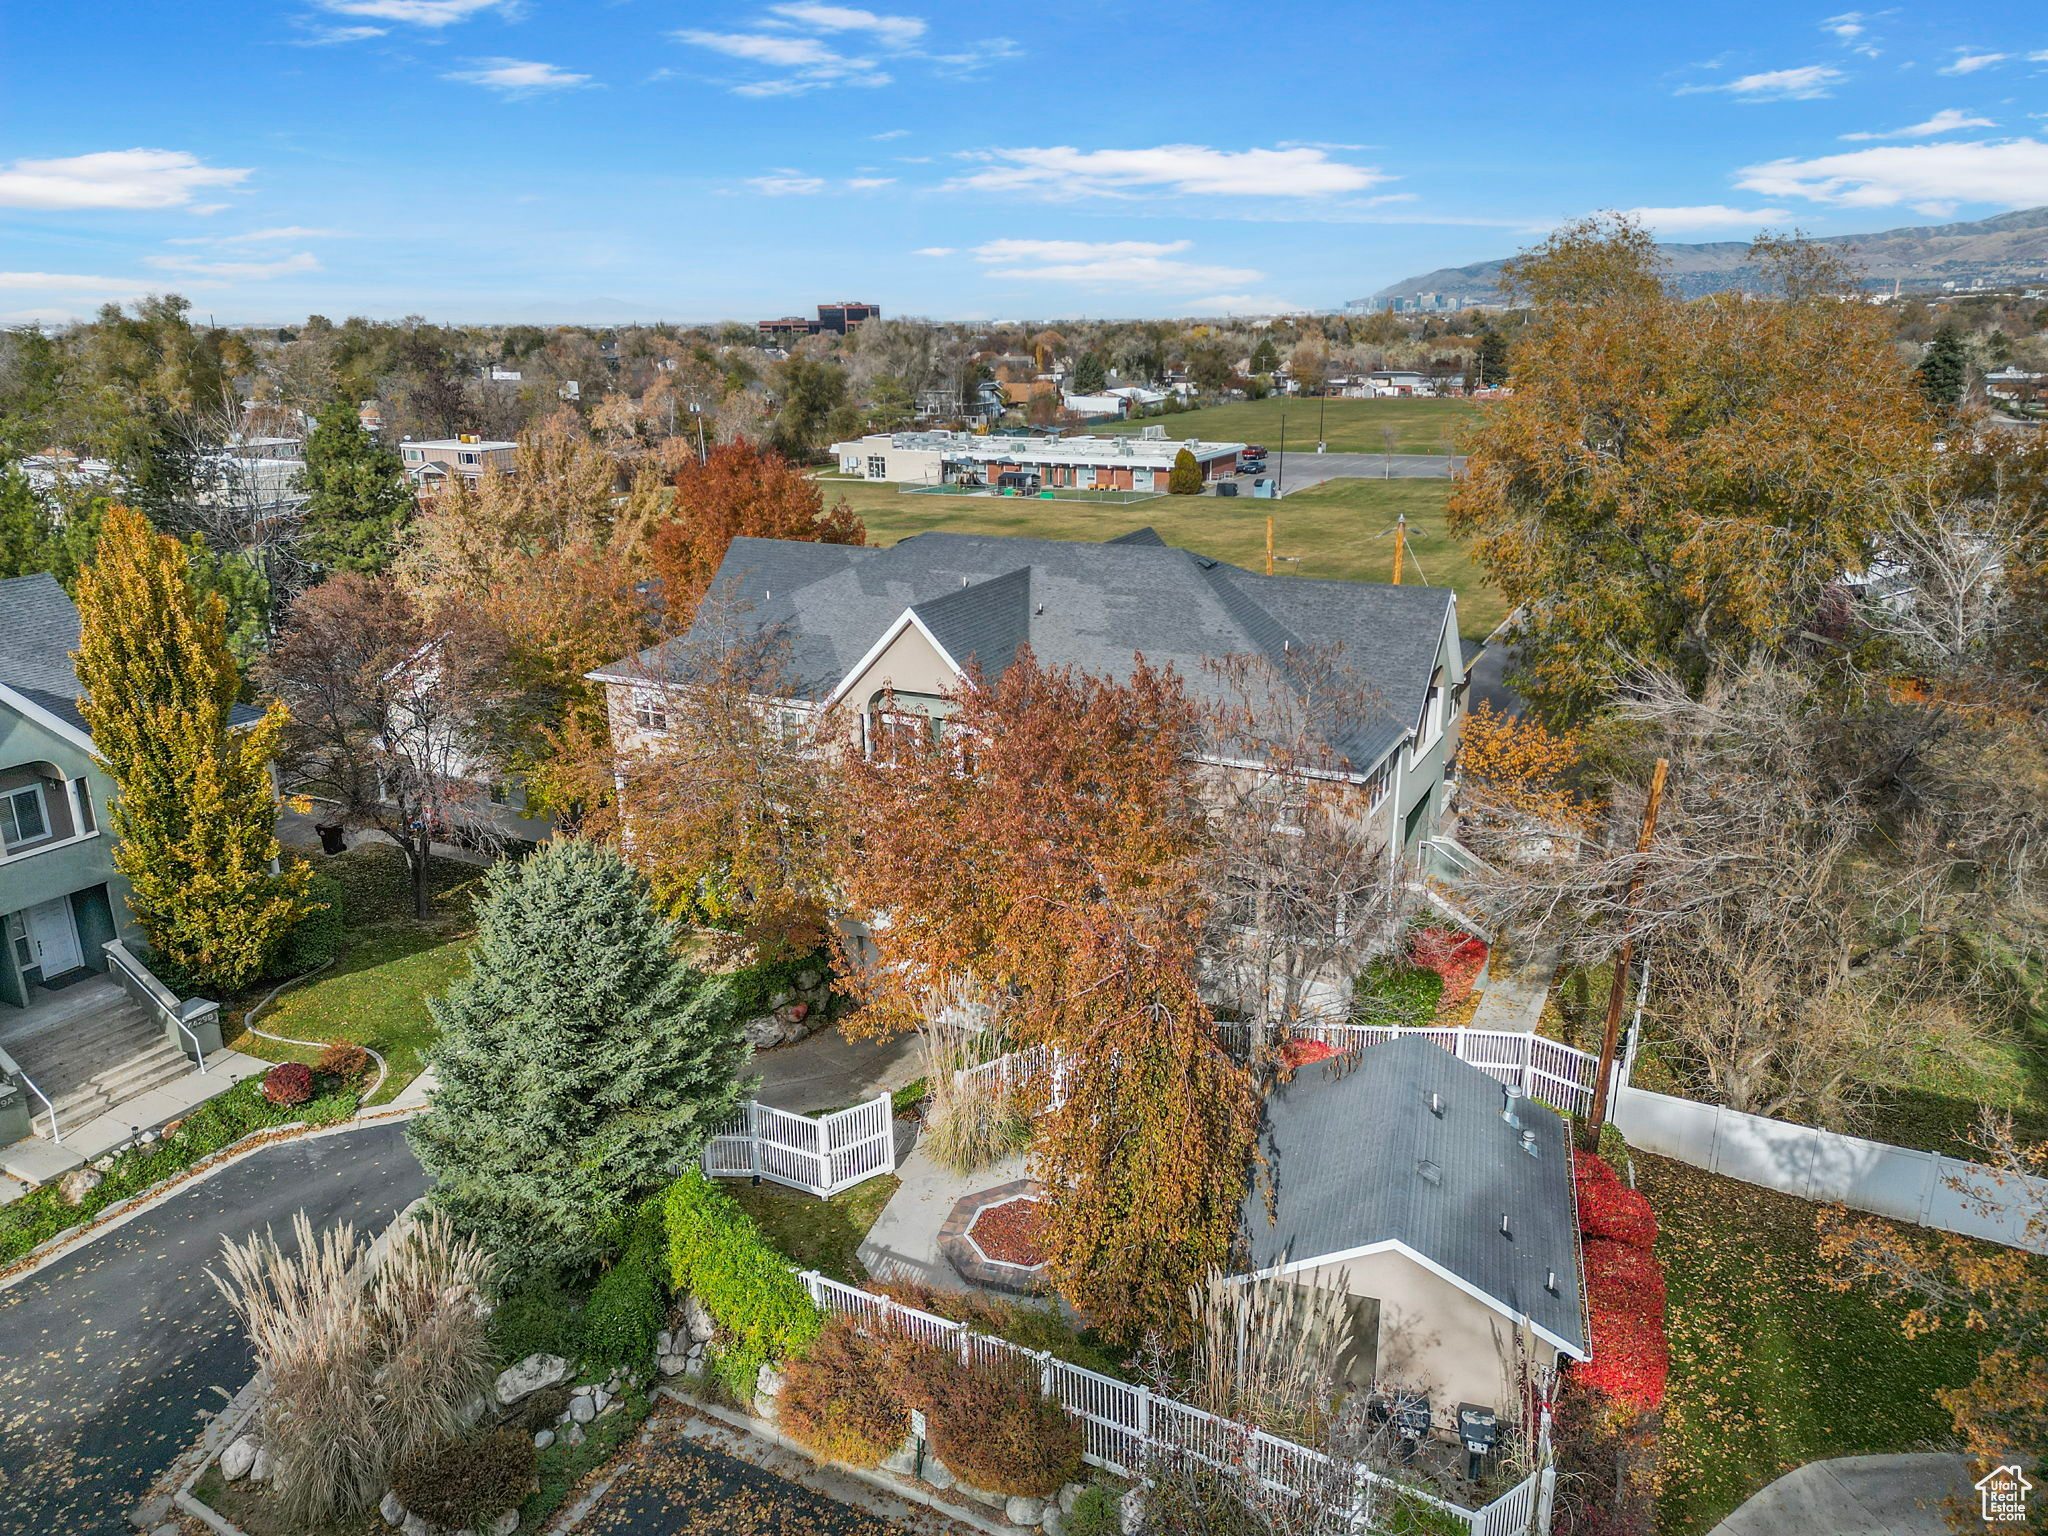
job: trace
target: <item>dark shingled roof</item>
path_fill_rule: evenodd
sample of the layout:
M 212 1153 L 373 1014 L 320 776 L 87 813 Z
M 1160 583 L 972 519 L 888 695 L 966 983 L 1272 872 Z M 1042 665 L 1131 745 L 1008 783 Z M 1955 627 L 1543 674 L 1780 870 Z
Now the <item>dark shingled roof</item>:
M 1112 678 L 1127 677 L 1139 652 L 1155 665 L 1170 665 L 1198 692 L 1205 688 L 1205 660 L 1253 653 L 1281 665 L 1291 647 L 1329 646 L 1380 705 L 1331 744 L 1360 772 L 1373 766 L 1418 720 L 1453 597 L 1448 589 L 1261 575 L 1166 544 L 1147 528 L 1104 543 L 934 532 L 915 535 L 888 549 L 747 538 L 734 539 L 716 577 L 717 586 L 750 609 L 755 623 L 784 630 L 802 697 L 822 698 L 840 683 L 909 607 L 961 666 L 973 655 L 986 676 L 997 676 L 1027 641 L 1040 662 Z M 660 646 L 604 669 L 612 678 L 668 677 L 668 652 Z
M 1364 1048 L 1354 1069 L 1345 1074 L 1333 1065 L 1307 1065 L 1266 1100 L 1261 1136 L 1275 1191 L 1270 1213 L 1263 1187 L 1248 1193 L 1240 1217 L 1254 1271 L 1396 1241 L 1495 1301 L 1511 1317 L 1523 1316 L 1579 1354 L 1586 1352 L 1568 1128 L 1562 1116 L 1524 1097 L 1514 1100 L 1519 1129 L 1503 1120 L 1504 1090 L 1495 1078 L 1419 1036 Z M 1535 1155 L 1523 1149 L 1522 1129 L 1533 1133 Z M 1442 1115 L 1430 1108 L 1430 1093 L 1438 1094 Z M 1545 1287 L 1554 1272 L 1556 1294 Z M 1503 1213 L 1511 1235 L 1501 1235 Z
M 38 573 L 0 581 L 0 683 L 81 732 L 90 732 L 79 706 L 81 694 L 72 659 L 80 640 L 79 612 L 52 574 Z M 231 724 L 242 725 L 260 718 L 260 711 L 238 703 L 230 713 Z

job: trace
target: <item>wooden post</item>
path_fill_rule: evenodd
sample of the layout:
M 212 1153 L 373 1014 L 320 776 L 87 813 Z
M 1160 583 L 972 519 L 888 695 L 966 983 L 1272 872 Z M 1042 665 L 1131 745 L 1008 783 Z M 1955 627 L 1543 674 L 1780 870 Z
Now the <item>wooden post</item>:
M 1265 521 L 1266 542 L 1265 565 L 1265 575 L 1272 576 L 1275 572 L 1274 531 L 1275 525 L 1273 516 L 1269 514 Z
M 1400 514 L 1397 519 L 1391 584 L 1398 585 L 1402 584 L 1402 579 L 1405 548 L 1405 514 Z
M 1659 815 L 1668 769 L 1668 760 L 1660 757 L 1655 764 L 1637 847 L 1638 863 L 1630 882 L 1623 910 L 1624 938 L 1616 961 L 1591 1107 L 1581 1126 L 1581 1145 L 1589 1152 L 1597 1150 L 1600 1132 L 1607 1119 L 1610 1081 L 1618 1042 L 1620 1018 L 1624 1002 L 1628 970 L 1633 958 L 1633 935 L 1628 929 L 1643 881 L 1642 858 L 1650 848 Z

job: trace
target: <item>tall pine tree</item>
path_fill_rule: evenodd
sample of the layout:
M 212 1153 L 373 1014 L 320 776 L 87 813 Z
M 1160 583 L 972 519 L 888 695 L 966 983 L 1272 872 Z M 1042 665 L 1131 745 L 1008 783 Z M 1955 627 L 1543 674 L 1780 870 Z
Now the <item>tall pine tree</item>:
M 256 977 L 306 908 L 304 868 L 274 874 L 276 802 L 268 769 L 287 717 L 279 705 L 245 728 L 230 724 L 240 680 L 225 637 L 225 607 L 219 595 L 199 596 L 188 578 L 188 550 L 176 540 L 153 532 L 139 512 L 115 505 L 107 513 L 92 564 L 80 574 L 76 594 L 82 629 L 77 670 L 94 747 L 120 791 L 111 809 L 115 866 L 130 884 L 129 905 L 172 981 L 232 989 Z
M 1930 342 L 1916 371 L 1918 382 L 1929 403 L 1944 417 L 1953 414 L 1962 403 L 1968 376 L 1968 354 L 1962 339 L 1953 324 L 1945 322 Z
M 500 864 L 487 874 L 469 972 L 429 1006 L 442 1035 L 430 1058 L 439 1083 L 431 1108 L 407 1133 L 435 1186 L 432 1199 L 518 1273 L 558 1273 L 587 1267 L 604 1256 L 624 1215 L 692 1158 L 741 1099 L 737 1074 L 748 1057 L 730 981 L 706 978 L 678 957 L 678 929 L 656 910 L 646 880 L 611 850 L 589 842 L 560 839 L 518 865 Z
M 357 410 L 342 400 L 323 408 L 308 439 L 301 485 L 307 496 L 302 551 L 309 561 L 326 571 L 380 572 L 388 567 L 395 556 L 398 534 L 413 512 L 415 501 L 397 452 L 379 443 L 362 427 Z

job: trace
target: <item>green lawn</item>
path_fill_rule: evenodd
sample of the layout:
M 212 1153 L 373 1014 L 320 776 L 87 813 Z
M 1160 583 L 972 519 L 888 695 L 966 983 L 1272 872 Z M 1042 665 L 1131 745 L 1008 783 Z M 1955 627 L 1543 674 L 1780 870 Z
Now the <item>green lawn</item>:
M 1498 623 L 1506 609 L 1462 547 L 1444 531 L 1444 508 L 1451 481 L 1412 480 L 1334 480 L 1276 501 L 1163 496 L 1131 506 L 1088 505 L 1020 499 L 904 495 L 888 484 L 830 481 L 823 487 L 829 502 L 843 498 L 866 522 L 872 539 L 886 546 L 915 533 L 934 530 L 1073 540 L 1105 540 L 1149 525 L 1171 544 L 1218 557 L 1254 570 L 1264 569 L 1266 516 L 1274 516 L 1278 572 L 1329 578 L 1382 581 L 1391 577 L 1395 517 L 1407 515 L 1409 544 L 1403 579 L 1453 586 L 1459 593 L 1460 630 L 1469 638 L 1485 637 Z
M 1283 417 L 1287 450 L 1312 450 L 1320 432 L 1330 451 L 1387 452 L 1387 430 L 1394 432 L 1394 453 L 1439 454 L 1458 451 L 1451 440 L 1460 428 L 1474 421 L 1487 407 L 1461 399 L 1275 399 L 1235 402 L 1182 413 L 1088 426 L 1085 431 L 1094 435 L 1137 432 L 1149 426 L 1163 426 L 1169 439 L 1196 437 L 1211 441 L 1258 443 L 1275 452 L 1281 448 Z
M 825 1199 L 765 1183 L 755 1186 L 739 1180 L 721 1180 L 720 1184 L 759 1227 L 765 1239 L 803 1269 L 811 1269 L 846 1284 L 866 1284 L 868 1274 L 855 1255 L 858 1246 L 901 1182 L 894 1176 L 870 1178 L 833 1197 Z
M 1971 1378 L 1977 1351 L 1973 1336 L 1947 1325 L 1913 1340 L 1901 1333 L 1904 1309 L 1860 1288 L 1838 1293 L 1825 1284 L 1827 1265 L 1815 1252 L 1818 1206 L 1657 1157 L 1635 1155 L 1640 1185 L 1656 1207 L 1661 1228 L 1655 1251 L 1666 1267 L 1673 1366 L 1665 1406 L 1660 1527 L 1665 1536 L 1700 1536 L 1753 1493 L 1793 1467 L 1820 1458 L 1941 1448 L 1952 1426 L 1932 1394 Z
M 265 1031 L 304 1040 L 357 1042 L 381 1053 L 389 1065 L 389 1076 L 371 1103 L 386 1103 L 421 1072 L 424 1053 L 436 1036 L 425 1001 L 463 973 L 468 937 L 449 938 L 428 930 L 400 927 L 378 932 L 359 940 L 314 980 L 285 992 L 258 1023 Z M 268 1060 L 317 1060 L 319 1048 L 285 1045 L 244 1033 L 228 1042 L 234 1048 Z

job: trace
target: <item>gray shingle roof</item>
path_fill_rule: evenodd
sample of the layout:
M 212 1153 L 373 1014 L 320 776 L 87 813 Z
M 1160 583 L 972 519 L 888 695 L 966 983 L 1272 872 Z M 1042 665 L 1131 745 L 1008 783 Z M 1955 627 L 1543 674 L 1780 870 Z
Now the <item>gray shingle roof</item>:
M 52 574 L 38 573 L 0 581 L 0 682 L 75 729 L 90 733 L 78 703 L 82 694 L 72 659 L 81 639 L 78 610 Z M 260 719 L 260 710 L 238 703 L 230 712 L 230 723 L 239 726 Z
M 1261 1187 L 1248 1193 L 1240 1219 L 1253 1270 L 1397 1241 L 1582 1354 L 1585 1350 L 1568 1127 L 1558 1114 L 1523 1097 L 1515 1101 L 1520 1130 L 1503 1119 L 1504 1090 L 1494 1078 L 1422 1037 L 1409 1037 L 1364 1049 L 1353 1071 L 1309 1065 L 1266 1100 L 1261 1136 L 1273 1183 L 1272 1210 Z M 1535 1155 L 1523 1149 L 1521 1129 L 1533 1132 Z M 1442 1115 L 1431 1110 L 1430 1093 L 1438 1094 Z
M 1102 543 L 936 532 L 918 534 L 888 549 L 735 538 L 716 577 L 719 588 L 750 608 L 754 623 L 783 630 L 802 697 L 821 698 L 846 677 L 905 610 L 911 607 L 960 663 L 974 654 L 986 675 L 997 675 L 1026 641 L 1040 662 L 1114 678 L 1129 675 L 1137 655 L 1174 668 L 1197 693 L 1206 689 L 1205 661 L 1255 653 L 1284 668 L 1289 651 L 1309 644 L 1331 648 L 1378 704 L 1333 743 L 1357 771 L 1369 768 L 1417 722 L 1452 599 L 1448 589 L 1263 575 L 1162 543 L 1150 529 Z M 603 670 L 614 677 L 668 676 L 670 654 L 660 646 Z

